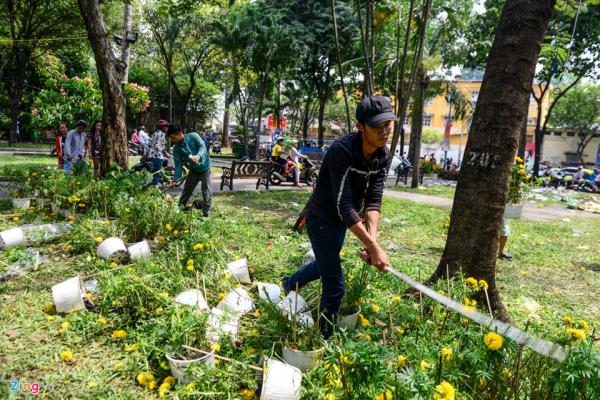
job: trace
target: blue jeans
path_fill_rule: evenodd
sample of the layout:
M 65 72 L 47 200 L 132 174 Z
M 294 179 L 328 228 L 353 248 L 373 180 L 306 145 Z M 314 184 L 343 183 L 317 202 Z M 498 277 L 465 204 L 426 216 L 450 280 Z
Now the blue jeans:
M 344 276 L 341 263 L 340 252 L 343 246 L 346 232 L 346 228 L 338 228 L 331 225 L 309 212 L 307 216 L 307 229 L 316 260 L 306 265 L 287 279 L 286 284 L 286 289 L 294 290 L 302 287 L 312 281 L 321 279 L 322 293 L 320 304 L 321 320 L 321 330 L 326 339 L 331 335 L 333 318 L 339 311 L 342 300 L 345 293 Z
M 152 163 L 152 170 L 153 174 L 152 181 L 152 185 L 157 186 L 161 177 L 162 177 L 163 173 L 161 172 L 156 172 L 162 169 L 163 165 L 163 159 L 161 158 L 153 158 L 151 159 Z

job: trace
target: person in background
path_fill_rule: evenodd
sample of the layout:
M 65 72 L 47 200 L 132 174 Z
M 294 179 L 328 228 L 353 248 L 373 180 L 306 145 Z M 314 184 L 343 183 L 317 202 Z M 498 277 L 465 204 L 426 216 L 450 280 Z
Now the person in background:
M 300 183 L 300 170 L 299 163 L 301 158 L 308 159 L 308 157 L 302 154 L 297 148 L 298 140 L 294 139 L 291 143 L 291 147 L 290 156 L 295 165 L 294 167 L 295 171 L 295 182 L 294 186 L 298 187 L 302 187 Z
M 20 124 L 17 120 L 15 132 L 16 134 L 16 141 L 17 143 L 20 142 Z
M 83 120 L 79 120 L 76 124 L 76 129 L 69 131 L 64 144 L 64 171 L 69 174 L 73 172 L 73 164 L 78 163 L 86 163 L 85 156 L 86 135 L 84 131 L 87 126 L 87 122 Z
M 507 218 L 502 218 L 502 225 L 500 230 L 499 245 L 498 258 L 503 259 L 507 261 L 512 261 L 513 257 L 511 254 L 504 252 L 507 241 L 507 239 L 510 234 L 510 227 Z
M 200 181 L 203 198 L 203 205 L 202 209 L 204 217 L 208 217 L 211 207 L 212 200 L 211 181 L 211 161 L 202 138 L 194 132 L 184 134 L 182 129 L 177 125 L 169 125 L 167 134 L 173 144 L 173 156 L 175 167 L 175 173 L 173 179 L 176 181 L 182 177 L 182 169 L 184 164 L 188 164 L 189 168 L 189 172 L 186 178 L 182 194 L 179 202 L 180 206 L 187 210 L 190 209 L 188 202 L 195 189 Z
M 132 143 L 136 143 L 140 142 L 140 140 L 137 129 L 134 129 L 131 136 L 131 141 Z
M 275 147 L 274 145 L 271 152 L 271 157 L 274 162 L 282 166 L 283 168 L 284 176 L 288 176 L 288 171 L 287 160 L 281 156 L 281 155 L 283 151 L 283 146 L 284 140 L 281 138 L 276 141 Z
M 100 161 L 102 152 L 101 146 L 102 142 L 102 132 L 103 126 L 102 122 L 98 120 L 94 124 L 91 129 L 90 133 L 87 139 L 87 151 L 93 163 L 94 176 L 97 177 L 99 176 L 100 165 Z
M 68 127 L 66 123 L 63 122 L 59 124 L 58 136 L 56 136 L 55 141 L 56 152 L 58 159 L 58 165 L 59 169 L 64 169 L 64 143 L 66 139 L 68 131 Z
M 169 125 L 168 121 L 160 119 L 157 123 L 157 129 L 152 136 L 149 147 L 148 155 L 152 163 L 153 168 L 152 171 L 153 174 L 152 185 L 157 186 L 162 175 L 161 169 L 163 168 L 164 160 L 169 158 L 170 154 L 167 149 L 166 133 Z
M 150 138 L 148 134 L 145 131 L 145 126 L 141 125 L 139 130 L 138 133 L 139 140 L 146 146 L 148 146 L 150 142 Z

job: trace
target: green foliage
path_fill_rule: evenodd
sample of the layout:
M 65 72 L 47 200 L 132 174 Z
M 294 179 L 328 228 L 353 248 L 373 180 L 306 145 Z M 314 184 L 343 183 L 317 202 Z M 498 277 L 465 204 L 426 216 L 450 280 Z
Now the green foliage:
M 438 144 L 442 142 L 443 137 L 443 133 L 436 129 L 432 128 L 423 128 L 422 135 L 422 143 L 433 145 L 431 144 Z
M 552 126 L 559 128 L 575 129 L 584 134 L 591 135 L 600 125 L 600 86 L 588 84 L 589 85 L 579 85 L 574 87 L 568 92 L 563 97 L 559 103 L 557 103 L 551 118 L 551 122 Z

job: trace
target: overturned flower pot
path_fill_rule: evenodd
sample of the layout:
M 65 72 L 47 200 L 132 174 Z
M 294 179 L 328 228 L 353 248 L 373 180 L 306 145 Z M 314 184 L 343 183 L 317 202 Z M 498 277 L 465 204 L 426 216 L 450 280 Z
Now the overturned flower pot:
M 105 260 L 119 262 L 126 259 L 129 254 L 123 240 L 117 237 L 111 237 L 106 239 L 98 246 L 97 251 L 97 255 Z
M 177 295 L 175 299 L 175 302 L 180 304 L 187 305 L 194 307 L 198 307 L 199 310 L 204 311 L 209 311 L 210 309 L 201 291 L 196 289 L 190 289 L 192 290 L 187 290 Z
M 305 372 L 313 369 L 318 367 L 324 351 L 324 349 L 322 348 L 316 350 L 308 351 L 301 351 L 287 346 L 283 348 L 282 356 L 285 361 L 289 364 L 299 369 L 300 371 Z
M 277 303 L 281 301 L 281 289 L 277 284 L 258 282 L 256 285 L 256 289 L 259 296 L 263 300 L 272 302 Z
M 186 383 L 189 381 L 189 377 L 185 373 L 186 369 L 195 364 L 203 363 L 210 367 L 214 366 L 215 357 L 214 356 L 214 349 L 208 354 L 204 354 L 198 357 L 189 359 L 180 359 L 174 355 L 167 352 L 166 351 L 165 355 L 169 363 L 171 374 L 174 377 L 181 383 Z
M 13 198 L 12 200 L 12 204 L 13 208 L 18 209 L 27 210 L 30 208 L 31 202 L 31 198 Z
M 307 306 L 306 301 L 295 291 L 290 291 L 286 297 L 278 303 L 278 307 L 283 311 L 284 315 L 292 315 L 301 313 Z
M 246 257 L 241 259 L 237 260 L 228 264 L 227 268 L 229 272 L 239 283 L 244 284 L 250 284 L 251 280 L 248 268 L 248 263 Z
M 84 299 L 85 291 L 81 280 L 79 276 L 76 276 L 52 287 L 52 295 L 57 313 L 71 313 L 69 312 L 85 309 Z
M 261 360 L 263 367 L 263 373 L 257 373 L 257 379 L 260 390 L 260 400 L 299 400 L 302 380 L 302 373 L 298 368 L 273 359 L 263 357 Z
M 127 250 L 131 259 L 139 259 L 151 257 L 152 253 L 148 241 L 144 240 L 143 241 L 135 243 L 127 247 Z
M 27 243 L 27 240 L 21 227 L 17 227 L 0 232 L 0 249 L 8 246 L 13 246 Z
M 215 307 L 224 311 L 228 311 L 234 314 L 238 315 L 242 315 L 247 313 L 251 311 L 254 307 L 254 303 L 249 294 L 244 288 L 239 287 L 235 289 L 228 293 L 225 298 Z
M 212 309 L 208 319 L 206 333 L 206 337 L 211 343 L 218 343 L 222 336 L 229 336 L 232 343 L 235 345 L 239 327 L 239 317 L 229 312 L 216 308 Z

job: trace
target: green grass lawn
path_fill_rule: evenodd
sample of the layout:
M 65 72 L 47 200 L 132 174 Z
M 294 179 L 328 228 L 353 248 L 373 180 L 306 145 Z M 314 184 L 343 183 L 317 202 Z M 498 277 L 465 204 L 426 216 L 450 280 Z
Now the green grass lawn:
M 390 189 L 399 191 L 417 193 L 427 195 L 440 197 L 447 198 L 453 198 L 455 191 L 455 187 L 443 186 L 421 186 L 415 189 L 411 188 L 410 185 L 395 185 L 388 188 Z
M 34 271 L 0 286 L 0 294 L 3 305 L 0 309 L 0 348 L 11 349 L 0 356 L 0 361 L 4 367 L 0 373 L 0 381 L 7 381 L 12 377 L 54 385 L 60 398 L 135 398 L 146 395 L 124 378 L 120 370 L 142 362 L 138 355 L 124 353 L 122 344 L 86 331 L 60 333 L 61 317 L 50 321 L 42 311 L 43 305 L 51 302 L 50 286 L 74 275 L 86 275 L 96 271 L 94 255 L 71 256 L 61 251 L 62 242 L 49 246 L 42 246 L 41 250 L 50 256 L 50 261 Z M 594 244 L 600 234 L 600 227 L 596 221 L 576 219 L 572 223 L 511 221 L 512 231 L 507 248 L 516 256 L 513 262 L 500 261 L 497 266 L 498 285 L 506 306 L 517 324 L 521 326 L 530 321 L 530 331 L 542 335 L 556 326 L 563 315 L 586 319 L 596 327 L 600 324 L 600 312 L 597 300 L 600 296 L 599 273 L 587 268 L 600 263 L 600 258 L 594 250 Z M 275 282 L 300 267 L 307 236 L 289 230 L 308 194 L 296 192 L 245 193 L 221 194 L 215 195 L 212 219 L 225 221 L 223 230 L 212 238 L 227 249 L 226 259 L 248 257 L 255 281 Z M 434 269 L 443 250 L 446 235 L 443 225 L 447 210 L 406 201 L 385 198 L 380 233 L 382 245 L 388 251 L 394 266 L 417 279 L 424 280 Z M 386 305 L 386 296 L 402 293 L 407 287 L 389 274 L 374 273 L 364 302 Z M 343 259 L 353 260 L 360 243 L 350 233 L 345 244 Z M 77 365 L 62 365 L 57 356 L 66 348 L 72 349 L 78 360 Z M 17 255 L 16 250 L 0 252 L 0 271 L 5 271 Z M 532 318 L 523 308 L 523 304 L 532 300 L 542 305 L 537 316 Z M 70 318 L 71 324 L 77 324 L 88 317 L 90 313 L 80 312 Z M 19 224 L 5 218 L 0 224 L 3 229 Z

